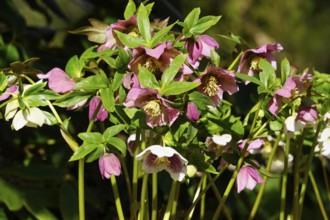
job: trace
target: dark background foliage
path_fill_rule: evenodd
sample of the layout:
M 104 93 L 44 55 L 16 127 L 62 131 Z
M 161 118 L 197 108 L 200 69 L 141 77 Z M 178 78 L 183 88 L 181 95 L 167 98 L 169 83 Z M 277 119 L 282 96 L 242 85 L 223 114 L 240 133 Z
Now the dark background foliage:
M 159 0 L 155 2 L 152 18 L 162 18 L 171 17 L 170 21 L 181 20 L 195 7 L 201 7 L 202 15 L 222 15 L 222 20 L 207 33 L 218 40 L 224 56 L 231 56 L 224 51 L 231 51 L 233 46 L 231 42 L 219 36 L 231 33 L 242 36 L 252 48 L 267 43 L 280 42 L 286 50 L 281 54 L 288 57 L 292 65 L 302 69 L 308 67 L 315 68 L 321 72 L 330 72 L 329 54 L 330 46 L 328 42 L 330 38 L 330 2 L 326 0 L 289 1 L 285 0 L 272 1 L 250 0 L 243 1 L 237 0 L 210 0 L 206 1 L 198 0 Z M 0 219 L 27 219 L 29 215 L 41 219 L 57 218 L 62 219 L 77 219 L 77 189 L 76 164 L 67 162 L 72 152 L 61 139 L 58 128 L 44 126 L 41 130 L 24 128 L 18 132 L 11 131 L 10 123 L 2 120 L 0 134 Z M 122 19 L 126 1 L 120 0 L 43 0 L 0 0 L 0 68 L 8 67 L 9 63 L 19 60 L 23 61 L 32 57 L 41 58 L 34 66 L 46 72 L 55 67 L 63 68 L 70 57 L 76 54 L 80 54 L 92 44 L 83 36 L 70 34 L 67 32 L 89 24 L 87 18 L 96 18 L 110 24 L 118 19 Z M 87 219 L 112 219 L 116 214 L 112 193 L 108 181 L 103 181 L 99 173 L 97 163 L 93 163 L 86 166 L 86 191 Z M 229 201 L 233 210 L 239 209 L 241 212 L 234 212 L 233 217 L 244 219 L 255 198 L 254 192 L 248 192 L 240 195 L 244 202 L 236 202 L 236 193 Z M 279 192 L 279 187 L 276 182 L 270 186 L 262 208 L 269 206 L 259 213 L 259 218 L 264 219 L 277 215 L 273 211 L 278 209 L 279 204 L 271 200 L 272 194 Z M 82 132 L 78 129 L 87 128 L 88 118 L 86 111 L 69 113 L 75 117 L 73 132 Z M 311 214 L 317 207 L 312 206 L 305 211 L 306 215 Z M 165 186 L 161 189 L 166 199 L 166 193 L 168 189 Z M 121 193 L 125 204 L 125 192 L 123 188 Z M 220 187 L 224 187 L 226 183 L 225 179 Z M 191 197 L 188 190 L 187 199 Z M 163 176 L 166 182 L 168 176 Z M 180 208 L 186 208 L 183 203 Z M 123 208 L 128 212 L 128 207 Z M 69 117 L 68 113 L 62 113 Z

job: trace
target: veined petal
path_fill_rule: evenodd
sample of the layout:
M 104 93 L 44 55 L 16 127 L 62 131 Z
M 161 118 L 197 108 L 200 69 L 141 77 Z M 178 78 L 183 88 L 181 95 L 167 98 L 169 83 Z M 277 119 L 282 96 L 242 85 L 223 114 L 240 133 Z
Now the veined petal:
M 33 107 L 28 110 L 26 116 L 24 111 L 23 114 L 26 118 L 27 121 L 35 124 L 39 126 L 42 126 L 46 119 L 45 115 L 43 113 L 39 108 Z
M 5 118 L 7 121 L 15 116 L 16 113 L 19 106 L 19 104 L 17 100 L 16 100 L 9 102 L 6 106 L 5 114 Z
M 23 111 L 21 110 L 19 110 L 16 114 L 14 118 L 13 117 L 12 125 L 12 129 L 13 127 L 16 131 L 24 127 L 28 122 L 25 117 L 24 118 Z

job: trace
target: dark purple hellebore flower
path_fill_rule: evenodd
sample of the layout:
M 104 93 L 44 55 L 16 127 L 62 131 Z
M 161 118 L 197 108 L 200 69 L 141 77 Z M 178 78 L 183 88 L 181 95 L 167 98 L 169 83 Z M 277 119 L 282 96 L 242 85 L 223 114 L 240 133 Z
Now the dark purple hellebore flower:
M 214 105 L 218 105 L 221 101 L 223 98 L 223 92 L 226 92 L 231 95 L 238 91 L 239 89 L 236 83 L 235 74 L 231 71 L 230 71 L 220 68 L 212 66 L 209 66 L 204 74 L 201 75 L 199 81 L 201 82 L 201 86 L 199 87 L 199 91 L 205 94 L 210 97 L 210 98 L 214 104 Z
M 282 102 L 284 98 L 288 99 L 295 95 L 295 93 L 301 94 L 302 93 L 306 91 L 311 85 L 311 79 L 312 75 L 308 73 L 300 77 L 294 76 L 290 76 L 286 81 L 282 87 L 274 93 L 274 95 L 270 101 L 268 105 L 269 110 L 273 115 L 277 115 L 277 114 L 280 109 L 282 105 Z
M 121 165 L 119 160 L 115 154 L 111 153 L 110 154 L 106 153 L 104 155 L 99 158 L 99 167 L 101 175 L 103 179 L 105 178 L 109 179 L 112 175 L 119 176 L 121 173 Z
M 165 102 L 170 102 L 159 95 L 156 90 L 151 89 L 139 88 L 132 88 L 128 93 L 124 105 L 129 108 L 132 107 L 137 107 L 142 109 L 145 111 L 147 124 L 152 128 L 158 126 L 168 125 L 172 125 L 179 115 L 179 110 L 169 107 Z
M 275 51 L 278 52 L 282 50 L 283 50 L 283 48 L 281 44 L 275 43 L 277 44 L 266 44 L 262 46 L 255 49 L 249 49 L 244 52 L 240 60 L 240 61 L 237 72 L 241 73 L 245 73 L 249 75 L 249 76 L 253 76 L 254 74 L 255 73 L 259 71 L 258 66 L 259 60 L 263 58 L 270 62 L 274 69 L 276 70 L 277 66 L 275 58 L 271 53 Z
M 91 120 L 95 111 L 101 100 L 100 97 L 93 97 L 90 102 L 89 105 L 89 120 Z M 108 113 L 106 109 L 104 108 L 103 104 L 102 104 L 95 118 L 95 121 L 101 121 L 101 122 L 105 121 L 108 117 Z
M 177 55 L 179 54 L 179 51 L 178 51 L 172 47 L 171 43 L 162 43 L 151 49 L 144 47 L 140 47 L 133 49 L 133 57 L 129 64 L 129 68 L 137 75 L 139 71 L 138 66 L 140 65 L 144 67 L 153 73 L 163 72 L 170 64 L 171 60 L 172 59 Z
M 48 79 L 48 85 L 50 89 L 58 93 L 65 93 L 71 91 L 71 90 L 75 85 L 76 83 L 70 78 L 68 74 L 61 69 L 56 67 L 55 67 L 45 74 L 37 74 L 38 78 L 43 79 Z
M 198 35 L 200 36 L 195 36 L 195 39 L 188 39 L 186 42 L 185 47 L 188 51 L 190 60 L 191 60 L 192 64 L 195 64 L 199 58 L 203 55 L 206 57 L 210 57 L 210 54 L 211 50 L 214 50 L 220 47 L 216 40 L 208 35 Z

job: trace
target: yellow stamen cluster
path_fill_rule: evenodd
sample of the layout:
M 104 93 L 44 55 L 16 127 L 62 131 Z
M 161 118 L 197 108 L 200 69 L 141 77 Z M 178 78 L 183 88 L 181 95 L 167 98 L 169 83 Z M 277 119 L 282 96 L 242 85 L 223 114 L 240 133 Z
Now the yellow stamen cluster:
M 251 62 L 250 69 L 253 70 L 258 71 L 259 69 L 258 65 L 260 60 L 261 59 L 263 59 L 261 57 L 257 56 L 255 57 L 251 60 Z
M 139 31 L 137 27 L 132 27 L 134 28 L 130 28 L 129 32 L 128 30 L 128 35 L 136 37 L 139 37 Z
M 159 61 L 154 58 L 150 57 L 149 56 L 146 60 L 144 65 L 143 66 L 151 72 L 153 72 L 153 73 L 159 69 L 158 67 L 160 63 L 159 62 Z
M 169 162 L 168 157 L 157 157 L 154 162 L 155 165 L 166 165 L 166 166 L 170 164 L 170 160 Z
M 211 76 L 205 80 L 204 92 L 209 96 L 215 96 L 219 91 L 218 80 L 213 76 Z
M 154 117 L 156 117 L 160 115 L 161 113 L 161 108 L 160 104 L 158 100 L 150 100 L 152 101 L 148 101 L 146 105 L 143 108 L 147 115 Z

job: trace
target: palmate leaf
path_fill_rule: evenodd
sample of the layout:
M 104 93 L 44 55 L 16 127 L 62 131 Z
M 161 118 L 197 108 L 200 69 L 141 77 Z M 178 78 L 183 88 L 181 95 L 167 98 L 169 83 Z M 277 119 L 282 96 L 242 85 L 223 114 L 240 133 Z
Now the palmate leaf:
M 182 94 L 191 90 L 197 87 L 202 83 L 198 82 L 184 82 L 174 81 L 167 86 L 161 91 L 161 95 L 169 96 L 172 95 L 177 95 Z
M 123 154 L 125 154 L 127 149 L 126 144 L 122 139 L 115 137 L 109 137 L 107 141 L 106 142 L 117 149 Z
M 69 160 L 69 162 L 70 162 L 84 158 L 85 156 L 89 154 L 93 151 L 97 149 L 99 147 L 103 147 L 103 144 L 97 144 L 85 143 L 79 147 L 74 153 Z
M 109 82 L 105 74 L 100 74 L 96 75 L 90 76 L 77 83 L 73 88 L 75 90 L 79 90 L 92 91 L 104 88 L 108 88 L 109 86 Z
M 103 134 L 103 141 L 107 142 L 110 138 L 116 135 L 122 131 L 127 126 L 120 124 L 122 125 L 115 125 L 108 128 L 107 128 Z
M 145 40 L 139 37 L 137 37 L 126 34 L 120 32 L 115 30 L 115 32 L 120 41 L 126 46 L 130 48 L 135 48 L 139 46 L 146 46 L 147 44 Z
M 139 70 L 138 79 L 140 83 L 143 88 L 158 89 L 160 88 L 159 82 L 157 80 L 154 74 L 152 73 L 147 69 L 143 67 L 139 67 Z
M 133 0 L 129 0 L 129 1 L 125 9 L 124 14 L 124 18 L 127 19 L 134 15 L 134 14 L 136 11 L 136 6 Z
M 115 100 L 114 93 L 112 89 L 108 87 L 109 88 L 103 88 L 99 90 L 100 92 L 102 103 L 105 109 L 109 112 L 113 112 L 115 109 Z
M 284 58 L 281 62 L 281 84 L 283 85 L 287 79 L 290 75 L 290 64 L 287 58 Z
M 69 31 L 69 33 L 76 34 L 80 34 L 87 35 L 87 37 L 89 41 L 101 44 L 105 43 L 106 39 L 106 31 L 109 26 L 103 22 L 93 18 L 88 21 L 90 22 L 92 26 L 88 26 L 82 27 L 72 31 Z
M 191 34 L 198 35 L 202 34 L 212 26 L 214 25 L 220 20 L 221 16 L 205 16 L 198 20 L 198 22 L 189 30 Z
M 174 78 L 177 74 L 179 70 L 182 66 L 187 57 L 187 55 L 185 54 L 181 54 L 177 56 L 173 60 L 170 65 L 164 72 L 162 76 L 161 81 L 162 88 L 164 91 L 164 89 Z
M 155 33 L 151 40 L 151 44 L 150 42 L 151 48 L 153 48 L 158 44 L 164 42 L 168 41 L 167 40 L 166 37 L 168 36 L 167 34 L 172 28 L 176 23 L 176 22 L 162 29 Z
M 80 78 L 82 76 L 82 72 L 84 65 L 85 65 L 83 60 L 78 58 L 78 56 L 76 55 L 72 57 L 71 57 L 67 63 L 65 68 L 65 72 L 71 77 L 69 78 Z
M 261 82 L 264 86 L 267 89 L 271 88 L 274 85 L 276 77 L 275 71 L 271 64 L 267 61 L 265 59 L 261 59 L 258 64 L 258 67 L 262 70 L 259 74 L 259 77 Z
M 146 42 L 149 42 L 151 39 L 151 27 L 149 19 L 148 12 L 144 5 L 141 3 L 138 10 L 137 14 L 137 18 L 138 28 L 141 35 Z

